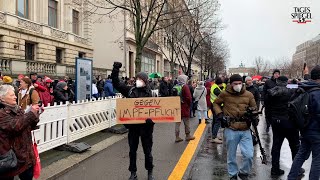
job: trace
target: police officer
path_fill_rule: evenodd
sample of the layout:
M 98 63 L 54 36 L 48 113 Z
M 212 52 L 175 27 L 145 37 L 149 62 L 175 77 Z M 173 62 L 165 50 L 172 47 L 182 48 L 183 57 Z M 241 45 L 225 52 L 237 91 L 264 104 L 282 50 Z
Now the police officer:
M 129 170 L 131 173 L 129 180 L 137 180 L 137 173 L 136 175 L 137 167 L 136 162 L 137 156 L 137 152 L 139 141 L 140 136 L 145 156 L 145 167 L 148 172 L 148 180 L 154 180 L 153 173 L 153 166 L 154 168 L 153 161 L 152 151 L 153 139 L 153 132 L 154 124 L 151 119 L 147 119 L 145 124 L 129 124 L 125 125 L 129 130 L 128 139 L 130 150 L 129 154 L 130 160 Z M 128 98 L 152 97 L 151 89 L 148 84 L 148 76 L 145 72 L 141 72 L 137 73 L 136 78 L 135 87 L 125 85 L 124 83 L 119 81 L 119 71 L 122 66 L 121 62 L 114 62 L 111 77 L 114 88 L 118 90 L 122 95 Z

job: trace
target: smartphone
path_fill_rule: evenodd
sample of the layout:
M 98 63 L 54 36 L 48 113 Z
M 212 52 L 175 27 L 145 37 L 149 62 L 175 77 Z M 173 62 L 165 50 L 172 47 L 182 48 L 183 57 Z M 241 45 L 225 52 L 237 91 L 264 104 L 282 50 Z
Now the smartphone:
M 39 108 L 39 112 L 41 115 L 42 111 L 42 107 L 43 103 L 40 99 L 38 103 Z

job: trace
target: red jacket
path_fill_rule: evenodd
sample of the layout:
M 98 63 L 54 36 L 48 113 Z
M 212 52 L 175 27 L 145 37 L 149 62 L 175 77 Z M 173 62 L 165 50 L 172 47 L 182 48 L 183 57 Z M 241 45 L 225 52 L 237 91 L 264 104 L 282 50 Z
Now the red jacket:
M 53 101 L 53 95 L 52 97 L 49 90 L 48 92 L 48 89 L 41 83 L 38 82 L 34 83 L 38 85 L 39 86 L 35 88 L 39 95 L 39 96 L 43 103 L 45 107 L 49 105 L 47 104 L 51 104 Z
M 192 98 L 190 90 L 188 86 L 189 85 L 183 85 L 181 95 L 183 99 L 183 102 L 181 104 L 181 117 L 184 118 L 190 118 L 190 108 L 192 100 Z
M 0 135 L 0 155 L 4 154 L 10 150 L 12 144 L 12 147 L 18 160 L 17 168 L 11 172 L 4 174 L 0 174 L 0 180 L 2 176 L 3 177 L 10 177 L 15 176 L 23 172 L 27 169 L 35 164 L 35 159 L 31 134 L 32 127 L 35 127 L 39 120 L 31 111 L 25 114 L 21 108 L 18 109 L 0 104 L 0 130 L 1 128 Z
M 212 107 L 212 104 L 210 100 L 211 96 L 211 89 L 212 83 L 211 82 L 207 82 L 206 81 L 205 86 L 207 90 L 206 100 L 207 102 L 207 107 L 210 108 Z

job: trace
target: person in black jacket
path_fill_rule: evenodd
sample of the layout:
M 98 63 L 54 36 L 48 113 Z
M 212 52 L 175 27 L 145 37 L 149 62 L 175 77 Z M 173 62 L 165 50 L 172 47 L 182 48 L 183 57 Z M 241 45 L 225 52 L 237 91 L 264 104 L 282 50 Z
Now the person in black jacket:
M 166 77 L 162 77 L 162 79 L 160 83 L 160 89 L 159 94 L 160 92 L 161 97 L 166 97 L 170 96 L 171 92 L 170 94 L 170 90 L 171 90 L 169 86 L 171 84 L 168 82 L 168 78 Z
M 249 76 L 248 75 L 245 79 L 246 86 L 246 90 L 252 93 L 254 96 L 255 102 L 256 100 L 257 107 L 259 110 L 260 104 L 260 95 L 259 91 L 253 84 L 252 78 Z
M 66 82 L 58 82 L 56 86 L 56 87 L 53 92 L 54 98 L 54 102 L 57 102 L 57 104 L 64 104 L 68 101 L 69 101 L 68 91 L 68 87 Z
M 98 75 L 97 79 L 97 83 L 98 95 L 100 98 L 103 97 L 104 89 L 105 82 L 104 81 L 100 75 Z M 108 79 L 110 79 L 109 76 Z
M 267 92 L 270 88 L 271 89 L 276 86 L 276 80 L 280 75 L 280 70 L 276 69 L 275 69 L 273 73 L 273 77 L 272 78 L 267 80 L 264 85 L 263 90 L 264 99 L 265 111 L 265 117 L 267 124 L 266 132 L 268 133 L 269 132 L 270 124 L 270 115 L 271 115 L 269 111 L 270 110 L 270 106 L 274 103 L 268 99 L 269 96 Z
M 195 117 L 195 108 L 193 107 L 194 101 L 195 99 L 192 97 L 192 100 L 190 108 L 190 116 L 191 118 Z M 188 81 L 188 86 L 191 93 L 191 95 L 193 95 L 194 91 L 193 85 L 192 87 L 193 81 L 191 80 Z
M 270 119 L 271 117 L 271 122 L 273 134 L 273 141 L 271 154 L 272 156 L 272 162 L 271 175 L 277 175 L 275 176 L 283 175 L 284 171 L 281 169 L 279 164 L 281 147 L 285 138 L 288 140 L 293 160 L 299 149 L 300 142 L 299 141 L 299 131 L 292 120 L 289 117 L 288 107 L 288 103 L 290 99 L 294 92 L 286 87 L 288 83 L 288 78 L 284 76 L 280 76 L 276 81 L 276 86 L 268 90 L 268 97 L 272 104 L 269 108 L 269 113 L 271 114 Z
M 151 119 L 146 119 L 146 124 L 129 124 L 125 125 L 129 130 L 128 139 L 130 150 L 129 154 L 130 160 L 129 170 L 131 173 L 129 180 L 137 180 L 137 173 L 136 175 L 137 168 L 136 164 L 138 144 L 139 144 L 139 138 L 140 136 L 145 156 L 145 167 L 148 171 L 148 180 L 153 180 L 153 166 L 154 168 L 153 161 L 152 151 L 153 139 L 153 132 L 154 124 Z M 148 84 L 148 76 L 145 72 L 141 72 L 137 73 L 136 78 L 136 86 L 134 87 L 125 85 L 125 83 L 119 81 L 119 72 L 122 65 L 120 62 L 114 62 L 111 77 L 114 88 L 118 90 L 122 95 L 128 98 L 152 97 L 151 89 Z

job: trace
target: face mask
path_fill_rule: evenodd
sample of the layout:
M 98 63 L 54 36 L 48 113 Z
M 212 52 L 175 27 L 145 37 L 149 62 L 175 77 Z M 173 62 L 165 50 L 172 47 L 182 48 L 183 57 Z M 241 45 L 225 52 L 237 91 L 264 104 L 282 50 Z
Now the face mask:
M 238 92 L 239 93 L 240 92 L 242 88 L 242 84 L 237 85 L 233 86 L 234 91 Z
M 139 88 L 143 87 L 144 86 L 144 82 L 141 80 L 136 80 L 136 87 Z

